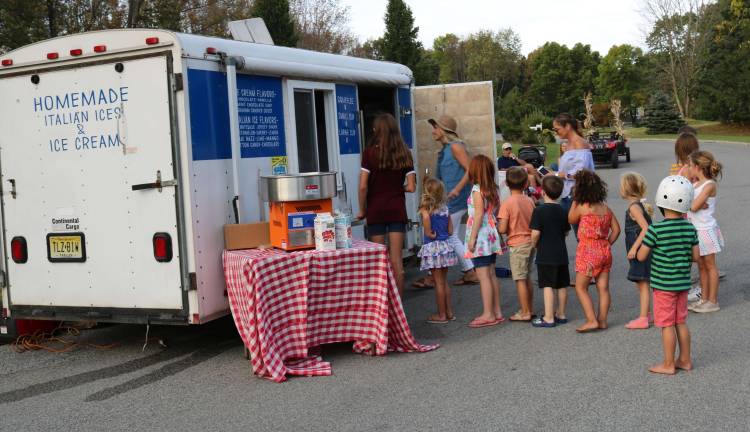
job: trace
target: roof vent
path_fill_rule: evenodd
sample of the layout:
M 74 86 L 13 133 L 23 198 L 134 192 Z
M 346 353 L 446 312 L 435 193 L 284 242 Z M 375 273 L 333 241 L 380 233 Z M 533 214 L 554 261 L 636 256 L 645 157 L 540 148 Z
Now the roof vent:
M 229 28 L 232 38 L 235 40 L 261 44 L 274 45 L 272 38 L 263 19 L 261 18 L 253 18 L 229 22 Z

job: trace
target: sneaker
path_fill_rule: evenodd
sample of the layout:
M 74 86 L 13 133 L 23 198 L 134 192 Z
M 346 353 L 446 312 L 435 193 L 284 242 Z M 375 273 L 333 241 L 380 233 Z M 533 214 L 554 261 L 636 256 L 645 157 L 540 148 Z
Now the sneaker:
M 548 322 L 543 319 L 543 317 L 540 317 L 532 319 L 531 323 L 533 327 L 546 328 L 551 328 L 556 326 L 557 325 L 555 321 L 553 319 L 553 322 Z
M 701 313 L 705 313 L 716 312 L 720 310 L 719 305 L 711 302 L 710 301 L 706 301 L 694 308 L 694 312 Z
M 694 312 L 696 311 L 695 309 L 704 303 L 703 301 L 699 299 L 699 300 L 691 302 L 688 303 L 688 305 L 687 309 Z
M 639 317 L 637 318 L 632 320 L 624 326 L 628 329 L 648 329 L 649 327 L 649 321 L 648 317 Z
M 700 300 L 702 294 L 700 285 L 696 284 L 697 285 L 692 286 L 688 294 L 688 302 L 694 302 Z

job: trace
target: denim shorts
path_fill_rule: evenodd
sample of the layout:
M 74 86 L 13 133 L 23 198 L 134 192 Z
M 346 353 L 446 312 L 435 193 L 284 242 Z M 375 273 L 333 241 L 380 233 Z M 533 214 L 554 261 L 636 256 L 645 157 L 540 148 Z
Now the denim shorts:
M 642 262 L 636 259 L 629 260 L 629 270 L 627 275 L 627 279 L 632 282 L 649 281 L 650 277 L 651 258 L 650 254 L 646 261 Z M 639 235 L 640 230 L 635 230 L 625 229 L 626 251 L 626 255 Z
M 474 263 L 474 268 L 478 268 L 491 266 L 494 267 L 496 260 L 497 256 L 495 253 L 490 255 L 471 258 L 473 265 Z
M 403 222 L 388 222 L 390 223 L 385 223 L 367 224 L 367 232 L 368 236 L 374 236 L 385 235 L 390 232 L 395 232 L 406 233 L 406 224 Z

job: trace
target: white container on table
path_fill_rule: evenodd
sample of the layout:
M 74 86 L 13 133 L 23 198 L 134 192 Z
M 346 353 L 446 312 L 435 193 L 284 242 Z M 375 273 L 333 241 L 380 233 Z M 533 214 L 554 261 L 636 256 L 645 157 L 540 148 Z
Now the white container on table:
M 336 242 L 337 249 L 347 249 L 352 247 L 352 232 L 351 215 L 344 212 L 337 211 L 334 219 Z
M 333 216 L 329 213 L 318 213 L 314 221 L 315 233 L 315 242 L 316 250 L 320 250 L 324 251 L 331 250 L 336 250 L 336 237 L 335 222 Z

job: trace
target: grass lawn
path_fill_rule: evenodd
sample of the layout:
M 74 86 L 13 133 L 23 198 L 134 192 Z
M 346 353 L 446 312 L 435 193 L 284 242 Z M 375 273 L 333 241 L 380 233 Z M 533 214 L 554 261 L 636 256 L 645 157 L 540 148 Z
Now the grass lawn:
M 547 145 L 546 157 L 545 158 L 545 166 L 549 167 L 552 163 L 556 163 L 559 157 L 559 150 L 560 152 L 559 144 L 553 143 Z M 502 151 L 501 147 L 504 141 L 497 141 L 496 145 L 497 149 L 497 153 L 498 157 L 502 155 Z M 517 155 L 521 145 L 520 143 L 512 143 L 513 147 L 513 153 Z
M 689 120 L 688 124 L 694 127 L 698 130 L 698 139 L 708 141 L 732 141 L 737 142 L 750 143 L 750 126 L 745 126 L 721 124 L 720 122 L 711 121 Z M 649 135 L 645 133 L 646 127 L 641 127 L 637 128 L 626 128 L 626 137 L 634 139 L 664 139 L 675 140 L 676 134 L 669 134 Z

